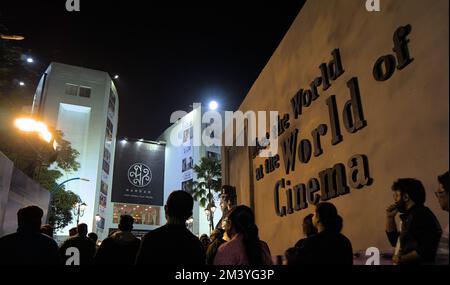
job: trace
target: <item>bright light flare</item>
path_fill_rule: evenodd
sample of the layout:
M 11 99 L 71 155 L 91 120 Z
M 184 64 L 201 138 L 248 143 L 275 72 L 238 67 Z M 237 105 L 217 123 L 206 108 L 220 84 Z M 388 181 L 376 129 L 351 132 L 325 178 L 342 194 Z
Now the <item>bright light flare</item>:
M 211 101 L 209 104 L 209 109 L 212 110 L 216 110 L 218 107 L 218 103 L 215 101 Z
M 49 132 L 47 132 L 43 134 L 40 134 L 40 137 L 45 141 L 48 143 L 50 143 L 52 141 L 53 135 Z
M 15 126 L 20 130 L 26 132 L 31 132 L 35 131 L 36 121 L 32 119 L 28 118 L 21 118 L 15 120 Z
M 49 131 L 47 125 L 42 122 L 40 122 L 30 118 L 18 118 L 20 119 L 16 119 L 14 123 L 16 127 L 20 130 L 24 132 L 34 132 L 38 133 L 41 138 L 48 143 L 52 142 L 53 137 L 52 133 Z

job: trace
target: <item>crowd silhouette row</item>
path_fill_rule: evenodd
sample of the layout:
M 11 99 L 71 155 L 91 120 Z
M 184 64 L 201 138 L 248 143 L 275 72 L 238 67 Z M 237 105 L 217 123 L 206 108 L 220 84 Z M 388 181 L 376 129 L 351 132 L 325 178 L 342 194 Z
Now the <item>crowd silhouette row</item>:
M 164 207 L 167 221 L 165 225 L 146 234 L 143 238 L 139 239 L 132 234 L 134 219 L 128 215 L 121 215 L 119 225 L 119 230 L 111 234 L 97 246 L 97 235 L 93 233 L 88 234 L 87 224 L 80 224 L 70 233 L 70 237 L 59 247 L 53 239 L 53 230 L 49 225 L 41 226 L 43 210 L 36 206 L 30 206 L 20 209 L 17 214 L 18 224 L 17 232 L 0 238 L 1 264 L 78 264 L 82 265 L 103 264 L 132 265 L 162 264 L 191 265 L 273 265 L 273 260 L 268 244 L 260 239 L 253 211 L 249 207 L 242 205 L 235 206 L 227 212 L 218 228 L 209 236 L 203 235 L 199 238 L 187 229 L 186 222 L 192 215 L 194 202 L 192 196 L 184 191 L 175 191 L 170 194 Z M 420 181 L 412 178 L 402 178 L 393 183 L 394 204 L 386 208 L 386 235 L 393 248 L 392 264 L 449 264 L 448 235 L 448 224 L 443 231 L 437 219 L 430 209 L 425 206 L 425 189 Z M 353 251 L 351 241 L 341 233 L 344 223 L 335 206 L 328 202 L 321 202 L 316 205 L 314 214 L 307 215 L 303 221 L 302 227 L 305 236 L 285 252 L 285 264 L 292 265 L 315 264 L 353 264 Z M 443 210 L 448 212 L 449 173 L 438 176 L 438 189 L 435 194 Z M 75 262 L 71 249 L 79 251 L 79 260 Z M 398 213 L 401 223 L 398 229 L 395 218 Z

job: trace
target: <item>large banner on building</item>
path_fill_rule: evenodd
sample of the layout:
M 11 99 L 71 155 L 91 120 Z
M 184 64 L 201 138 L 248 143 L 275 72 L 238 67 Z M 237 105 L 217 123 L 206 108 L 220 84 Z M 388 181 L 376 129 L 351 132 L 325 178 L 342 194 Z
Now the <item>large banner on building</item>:
M 105 140 L 103 156 L 102 169 L 102 173 L 100 189 L 99 197 L 98 202 L 98 210 L 97 214 L 98 216 L 96 221 L 97 229 L 103 232 L 105 225 L 105 221 L 107 202 L 108 190 L 110 185 L 108 183 L 110 175 L 111 169 L 110 170 L 111 160 L 112 140 L 114 129 L 113 123 L 114 119 L 116 104 L 116 96 L 113 91 L 113 86 L 111 86 L 109 100 L 107 118 L 107 125 L 105 135 Z
M 165 146 L 156 144 L 141 142 L 124 141 L 117 144 L 115 155 L 114 172 L 112 198 L 112 202 L 128 203 L 152 205 L 163 205 L 164 181 Z
M 182 135 L 183 139 L 182 148 L 179 149 L 182 151 L 181 156 L 182 171 L 181 182 L 181 189 L 188 192 L 188 184 L 193 181 L 193 169 L 194 165 L 193 156 L 193 124 L 192 119 L 188 120 L 183 122 L 182 127 Z

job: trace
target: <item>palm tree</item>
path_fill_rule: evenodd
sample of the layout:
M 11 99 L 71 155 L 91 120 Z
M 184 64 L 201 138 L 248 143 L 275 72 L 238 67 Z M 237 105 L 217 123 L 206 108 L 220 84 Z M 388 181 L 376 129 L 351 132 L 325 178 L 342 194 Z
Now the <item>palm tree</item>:
M 188 187 L 191 191 L 193 197 L 202 207 L 206 208 L 205 211 L 208 217 L 210 224 L 210 231 L 214 231 L 214 223 L 213 218 L 215 209 L 214 200 L 214 192 L 220 192 L 222 182 L 221 179 L 221 166 L 220 162 L 217 158 L 213 157 L 203 157 L 199 165 L 195 165 L 193 169 L 197 175 L 197 181 L 191 183 Z

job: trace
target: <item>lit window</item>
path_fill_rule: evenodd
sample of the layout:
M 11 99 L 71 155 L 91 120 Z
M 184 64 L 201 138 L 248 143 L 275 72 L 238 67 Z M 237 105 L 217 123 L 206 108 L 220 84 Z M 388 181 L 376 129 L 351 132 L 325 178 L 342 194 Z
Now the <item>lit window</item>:
M 114 203 L 113 210 L 113 223 L 117 225 L 120 221 L 120 215 L 130 215 L 135 219 L 134 224 L 148 225 L 152 225 L 159 226 L 160 224 L 160 207 L 158 207 L 147 205 L 126 204 L 118 203 Z

